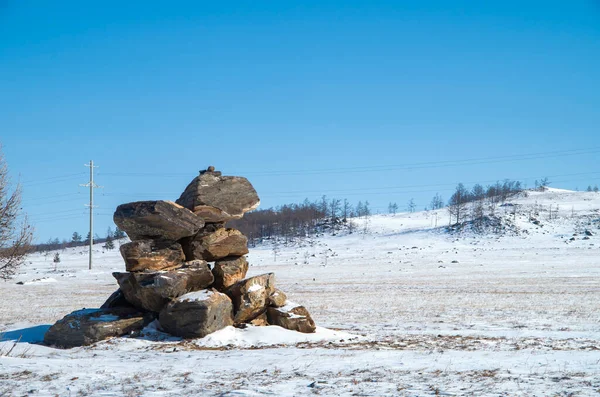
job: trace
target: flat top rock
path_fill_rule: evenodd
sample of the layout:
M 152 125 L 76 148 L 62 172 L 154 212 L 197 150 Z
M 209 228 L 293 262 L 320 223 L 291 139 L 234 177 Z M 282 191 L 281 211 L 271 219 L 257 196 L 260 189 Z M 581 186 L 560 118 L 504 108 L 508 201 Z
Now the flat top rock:
M 44 343 L 48 345 L 53 345 L 58 347 L 67 348 L 88 345 L 111 337 L 124 335 L 132 331 L 140 330 L 150 321 L 150 317 L 131 307 L 115 307 L 111 308 L 89 309 L 78 310 L 67 315 L 56 323 L 48 330 L 44 336 Z
M 195 235 L 204 225 L 204 220 L 200 217 L 188 209 L 180 205 L 170 201 L 141 201 L 128 203 L 119 205 L 116 210 L 113 217 L 114 221 L 132 240 L 136 240 L 148 238 L 153 239 L 162 239 L 175 241 L 185 237 Z

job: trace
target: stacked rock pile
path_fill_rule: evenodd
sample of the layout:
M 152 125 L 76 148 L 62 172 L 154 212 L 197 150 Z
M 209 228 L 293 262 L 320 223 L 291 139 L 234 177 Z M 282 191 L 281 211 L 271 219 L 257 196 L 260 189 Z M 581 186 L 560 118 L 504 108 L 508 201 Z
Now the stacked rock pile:
M 248 253 L 247 238 L 238 230 L 224 227 L 227 221 L 239 218 L 259 205 L 258 194 L 245 177 L 225 176 L 210 166 L 190 183 L 177 201 L 144 201 L 122 204 L 115 210 L 114 221 L 130 238 L 131 242 L 121 246 L 120 250 L 125 262 L 126 272 L 113 272 L 120 288 L 98 309 L 84 309 L 69 314 L 52 326 L 46 334 L 44 340 L 46 344 L 64 347 L 87 345 L 110 337 L 126 335 L 138 332 L 151 321 L 157 319 L 162 330 L 173 335 L 186 338 L 201 337 L 230 325 L 241 327 L 251 324 L 256 326 L 276 325 L 292 330 L 308 333 L 315 332 L 315 324 L 305 308 L 287 301 L 286 295 L 274 287 L 274 274 L 270 273 L 247 278 L 248 262 L 244 255 Z

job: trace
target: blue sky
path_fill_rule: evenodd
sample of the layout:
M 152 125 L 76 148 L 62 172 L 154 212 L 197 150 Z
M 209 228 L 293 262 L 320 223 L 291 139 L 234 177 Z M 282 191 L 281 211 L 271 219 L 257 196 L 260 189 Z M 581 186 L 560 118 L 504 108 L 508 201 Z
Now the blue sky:
M 76 230 L 85 235 L 87 190 L 77 185 L 88 181 L 88 169 L 82 166 L 92 158 L 97 165 L 97 208 L 96 233 L 104 235 L 115 207 L 122 202 L 150 199 L 176 199 L 198 170 L 212 164 L 225 173 L 247 176 L 261 196 L 263 208 L 322 196 L 368 200 L 376 210 L 385 211 L 390 200 L 404 207 L 412 197 L 422 209 L 438 191 L 446 200 L 457 182 L 486 184 L 505 177 L 529 182 L 548 175 L 554 186 L 575 189 L 600 182 L 600 170 L 596 160 L 600 151 L 600 73 L 600 1 L 514 1 L 492 2 L 456 1 L 269 1 L 211 2 L 195 1 L 151 2 L 0 1 L 0 141 L 14 181 L 23 182 L 24 208 L 36 227 L 38 242 L 52 237 L 67 238 Z

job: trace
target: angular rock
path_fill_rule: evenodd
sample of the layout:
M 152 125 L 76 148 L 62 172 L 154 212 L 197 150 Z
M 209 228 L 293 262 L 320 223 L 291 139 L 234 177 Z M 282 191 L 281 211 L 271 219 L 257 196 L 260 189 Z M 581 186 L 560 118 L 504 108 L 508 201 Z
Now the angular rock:
M 167 332 L 173 335 L 186 338 L 200 338 L 225 327 L 233 324 L 233 310 L 232 303 L 227 295 L 220 293 L 215 290 L 205 290 L 201 291 L 193 292 L 181 296 L 169 303 L 159 314 L 159 322 L 162 328 Z
M 288 301 L 285 306 L 279 308 L 271 307 L 267 308 L 267 315 L 269 324 L 273 325 L 277 325 L 287 329 L 305 333 L 314 333 L 316 329 L 315 323 L 310 316 L 309 312 L 302 306 L 293 303 Z
M 234 323 L 238 324 L 248 322 L 254 319 L 265 312 L 268 303 L 268 299 L 274 290 L 274 273 L 268 273 L 266 274 L 253 277 L 240 281 L 228 288 L 225 292 L 232 300 L 234 309 Z
M 203 218 L 198 216 L 188 209 L 170 201 L 141 201 L 137 202 L 127 203 L 118 206 L 113 217 L 114 221 L 121 230 L 125 231 L 131 240 L 150 239 L 162 239 L 175 241 L 185 237 L 195 235 L 204 225 Z
M 126 270 L 130 272 L 143 271 L 154 271 L 172 268 L 181 266 L 185 259 L 181 244 L 168 241 L 144 239 L 146 240 L 139 240 L 124 244 L 120 248 L 121 254 L 126 264 Z
M 135 307 L 154 312 L 160 312 L 172 299 L 180 296 L 192 291 L 197 291 L 205 288 L 213 284 L 214 278 L 206 261 L 193 261 L 187 262 L 184 266 L 173 271 L 165 272 L 153 272 L 139 273 L 117 272 L 113 273 L 126 299 Z
M 278 289 L 274 289 L 274 292 L 269 296 L 268 301 L 268 306 L 275 307 L 282 307 L 286 304 L 287 298 L 286 294 L 282 292 L 282 291 Z
M 64 348 L 69 348 L 88 345 L 112 337 L 120 336 L 128 334 L 134 331 L 139 331 L 152 320 L 152 317 L 133 308 L 116 307 L 107 309 L 85 309 L 76 311 L 69 314 L 54 324 L 45 334 L 44 339 L 44 344 Z
M 248 263 L 245 257 L 241 256 L 242 257 L 227 257 L 220 260 L 216 261 L 212 271 L 215 280 L 213 286 L 220 291 L 226 289 L 232 285 L 245 278 L 248 268 Z
M 269 325 L 267 316 L 265 311 L 265 313 L 263 313 L 254 319 L 249 322 L 251 324 L 255 326 L 267 326 Z
M 203 218 L 207 222 L 225 222 L 234 219 L 242 218 L 243 214 L 258 207 L 260 200 L 254 188 L 246 178 L 234 176 L 222 176 L 220 172 L 214 171 L 214 166 L 205 171 L 201 171 L 199 176 L 194 178 L 176 202 Z
M 108 309 L 118 307 L 133 307 L 126 299 L 120 288 L 113 292 L 101 307 L 100 305 L 100 309 Z
M 187 260 L 192 260 L 201 259 L 211 262 L 231 256 L 242 256 L 248 253 L 247 239 L 239 230 L 228 228 L 219 228 L 214 231 L 209 233 L 200 233 L 193 238 L 182 239 L 181 243 Z

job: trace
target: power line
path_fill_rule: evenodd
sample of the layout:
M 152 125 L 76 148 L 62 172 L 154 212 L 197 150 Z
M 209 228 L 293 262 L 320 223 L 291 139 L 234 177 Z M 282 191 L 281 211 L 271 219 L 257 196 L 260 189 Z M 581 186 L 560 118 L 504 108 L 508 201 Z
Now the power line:
M 57 178 L 48 178 L 43 180 L 39 180 L 35 182 L 23 183 L 22 186 L 25 187 L 39 186 L 40 185 L 51 184 L 79 179 L 80 178 L 82 174 L 81 173 L 73 176 Z
M 79 196 L 78 198 L 72 199 L 67 199 L 51 201 L 47 201 L 39 203 L 27 205 L 27 207 L 38 207 L 50 204 L 60 203 L 67 202 L 81 201 L 81 199 Z
M 571 150 L 534 153 L 519 155 L 504 156 L 458 160 L 450 160 L 397 165 L 385 165 L 331 169 L 309 170 L 261 172 L 246 172 L 246 174 L 253 175 L 261 175 L 265 176 L 272 175 L 283 175 L 335 173 L 366 172 L 382 171 L 406 169 L 407 170 L 468 165 L 475 165 L 491 163 L 518 161 L 547 158 L 597 153 L 600 152 L 600 147 L 595 148 L 575 149 Z
M 94 183 L 94 176 L 93 172 L 94 168 L 98 168 L 98 166 L 94 166 L 93 160 L 90 160 L 90 164 L 85 164 L 85 166 L 90 168 L 90 181 L 86 184 L 80 184 L 80 186 L 86 187 L 90 187 L 90 199 L 88 207 L 89 207 L 90 232 L 89 247 L 89 270 L 93 269 L 92 268 L 93 252 L 93 210 L 94 206 L 93 195 L 93 189 L 101 187 Z
M 51 221 L 71 220 L 72 219 L 83 219 L 82 215 L 86 215 L 88 213 L 86 212 L 82 212 L 79 214 L 69 215 L 57 217 L 46 218 L 38 220 L 35 220 L 35 223 L 39 223 Z M 99 213 L 94 213 L 95 216 L 105 217 L 106 216 L 113 216 L 113 214 Z
M 23 201 L 34 200 L 42 200 L 54 198 L 65 197 L 70 196 L 79 195 L 82 193 L 65 193 L 67 194 L 62 194 L 49 196 L 37 197 L 27 197 L 23 198 Z
M 337 168 L 292 170 L 280 171 L 243 171 L 243 175 L 267 176 L 302 175 L 307 174 L 344 173 L 386 171 L 391 170 L 433 168 L 469 165 L 475 165 L 491 163 L 532 160 L 537 159 L 599 153 L 600 147 L 587 148 L 544 152 L 539 152 L 515 155 L 475 158 L 468 159 L 450 160 L 389 165 L 381 165 L 354 167 Z M 190 174 L 186 173 L 158 173 L 108 172 L 101 175 L 121 177 L 165 177 L 186 176 Z
M 456 182 L 454 183 L 418 185 L 393 186 L 383 187 L 374 187 L 334 190 L 296 191 L 282 192 L 277 192 L 261 194 L 262 197 L 294 197 L 300 194 L 308 194 L 312 193 L 317 194 L 321 194 L 336 193 L 344 195 L 370 194 L 409 193 L 432 192 L 440 189 L 415 190 L 407 191 L 390 192 L 391 189 L 398 189 L 438 187 L 449 187 L 442 190 L 450 190 L 460 182 Z M 564 176 L 593 175 L 600 174 L 600 172 L 592 172 L 586 173 L 565 174 L 549 176 L 547 177 L 554 178 Z M 554 183 L 568 182 L 585 181 L 590 179 L 572 179 L 568 180 L 555 180 Z M 469 182 L 465 182 L 465 184 L 472 185 L 499 181 L 497 180 L 487 180 L 489 181 Z M 525 180 L 542 177 L 529 177 L 527 178 L 517 178 L 517 180 Z M 372 190 L 386 190 L 382 192 L 372 192 Z
M 79 176 L 86 173 L 82 171 L 82 172 L 67 174 L 55 176 L 47 178 L 43 178 L 44 180 L 45 181 L 75 176 Z M 26 185 L 27 184 L 35 182 L 40 181 L 40 178 L 34 178 L 36 179 L 31 179 L 23 181 L 22 184 Z
M 49 221 L 55 221 L 69 219 L 73 219 L 77 218 L 79 219 L 83 219 L 83 215 L 84 215 L 88 212 L 82 212 L 78 214 L 67 214 L 59 216 L 53 217 L 47 217 L 34 220 L 36 224 L 37 223 Z
M 32 217 L 41 216 L 53 215 L 58 214 L 62 214 L 70 212 L 78 212 L 82 210 L 80 209 L 68 209 L 70 210 L 58 211 L 54 211 L 51 213 L 45 212 L 41 213 L 27 214 L 27 215 Z

